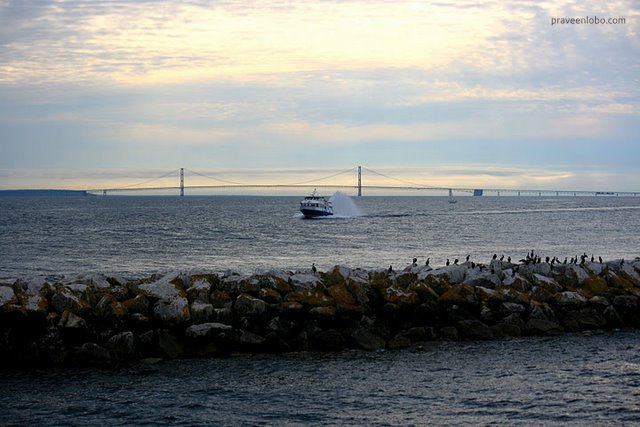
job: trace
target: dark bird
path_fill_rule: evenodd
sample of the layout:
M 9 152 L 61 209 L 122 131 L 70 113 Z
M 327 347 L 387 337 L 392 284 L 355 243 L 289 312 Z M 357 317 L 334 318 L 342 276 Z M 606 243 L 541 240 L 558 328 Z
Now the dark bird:
M 565 257 L 563 264 L 567 264 L 567 257 Z
M 413 264 L 414 266 L 417 265 L 417 258 L 413 258 Z
M 388 273 L 392 273 L 393 271 L 392 265 L 390 265 L 388 271 Z
M 624 264 L 624 259 L 622 259 L 620 263 L 620 266 L 623 266 Z
M 446 264 L 444 265 L 449 266 L 450 264 L 450 263 L 449 259 L 446 259 Z
M 314 262 L 312 265 L 312 270 L 313 274 L 316 274 L 317 270 Z
M 472 269 L 475 269 L 476 265 L 475 262 L 471 262 L 471 265 Z
M 492 258 L 494 260 L 498 259 L 497 258 L 497 254 L 494 254 Z
M 500 261 L 503 261 L 504 259 L 504 254 L 500 257 Z
M 602 262 L 602 258 L 603 257 L 599 256 L 599 263 L 602 264 L 603 260 Z
M 592 264 L 593 262 L 594 264 L 594 260 L 595 260 L 593 255 L 592 255 L 590 260 Z
M 574 262 L 574 258 L 572 257 L 569 262 L 569 264 L 573 264 Z
M 470 255 L 467 255 L 466 258 L 466 262 L 468 262 L 470 258 Z
M 549 263 L 550 259 L 551 258 L 547 256 L 545 259 L 545 262 L 548 263 Z
M 459 261 L 458 259 L 454 259 L 454 265 L 457 265 Z
M 511 258 L 510 255 L 507 259 L 508 262 L 511 263 Z
M 427 258 L 426 263 L 425 261 L 425 266 L 429 266 L 430 258 Z

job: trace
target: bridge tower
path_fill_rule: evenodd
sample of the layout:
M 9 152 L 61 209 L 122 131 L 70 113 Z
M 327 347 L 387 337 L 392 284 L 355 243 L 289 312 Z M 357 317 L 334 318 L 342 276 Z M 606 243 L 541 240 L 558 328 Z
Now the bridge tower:
M 362 195 L 361 173 L 361 166 L 358 166 L 357 171 L 357 183 L 358 189 L 357 193 L 358 197 L 361 197 Z
M 184 196 L 184 168 L 180 168 L 180 196 Z

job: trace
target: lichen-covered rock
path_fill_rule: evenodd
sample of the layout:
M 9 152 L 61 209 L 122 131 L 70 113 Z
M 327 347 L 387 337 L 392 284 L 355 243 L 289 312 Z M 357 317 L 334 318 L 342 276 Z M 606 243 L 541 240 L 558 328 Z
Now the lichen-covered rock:
M 193 282 L 190 287 L 186 290 L 188 301 L 194 302 L 209 303 L 209 295 L 212 287 L 208 280 L 200 279 Z
M 467 285 L 459 284 L 453 286 L 447 291 L 439 297 L 439 303 L 443 304 L 452 305 L 475 305 L 478 301 L 474 288 Z
M 264 313 L 268 305 L 263 301 L 248 294 L 240 294 L 235 302 L 233 306 L 236 313 L 240 316 L 258 316 Z
M 139 286 L 140 292 L 156 301 L 153 307 L 153 316 L 166 325 L 172 325 L 184 323 L 190 319 L 190 313 L 189 304 L 184 291 L 180 285 L 182 282 L 177 280 L 178 275 L 174 274 L 163 277 L 155 282 L 147 284 L 143 284 Z
M 73 293 L 69 288 L 62 286 L 57 286 L 55 291 L 51 299 L 51 305 L 54 310 L 59 313 L 63 313 L 64 311 L 68 311 L 76 313 L 80 311 L 83 307 L 79 297 L 73 294 Z
M 87 330 L 88 326 L 86 321 L 81 317 L 69 311 L 64 311 L 58 323 L 58 327 L 67 329 L 82 330 Z
M 291 302 L 297 302 L 303 304 L 304 306 L 311 307 L 326 306 L 333 305 L 334 301 L 331 297 L 320 292 L 314 291 L 295 291 L 287 294 L 284 301 Z

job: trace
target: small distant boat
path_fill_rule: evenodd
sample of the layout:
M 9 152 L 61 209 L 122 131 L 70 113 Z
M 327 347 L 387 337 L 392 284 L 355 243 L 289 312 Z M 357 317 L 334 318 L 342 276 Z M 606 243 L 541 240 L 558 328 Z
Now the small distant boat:
M 457 201 L 457 200 L 453 198 L 453 194 L 451 189 L 449 189 L 449 203 L 453 204 L 458 202 Z
M 333 215 L 333 210 L 332 203 L 324 197 L 316 195 L 316 188 L 311 195 L 305 197 L 300 203 L 300 210 L 305 218 L 311 218 L 324 217 Z

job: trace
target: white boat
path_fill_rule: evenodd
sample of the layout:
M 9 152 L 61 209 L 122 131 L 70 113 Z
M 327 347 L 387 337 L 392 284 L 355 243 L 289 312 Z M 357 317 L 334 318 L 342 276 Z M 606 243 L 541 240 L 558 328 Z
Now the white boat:
M 449 203 L 454 204 L 452 203 L 457 203 L 457 200 L 453 198 L 453 194 L 451 189 L 449 189 Z
M 324 217 L 333 215 L 333 210 L 332 203 L 324 197 L 316 195 L 316 191 L 314 188 L 312 195 L 305 197 L 300 203 L 300 210 L 305 218 L 311 218 Z

